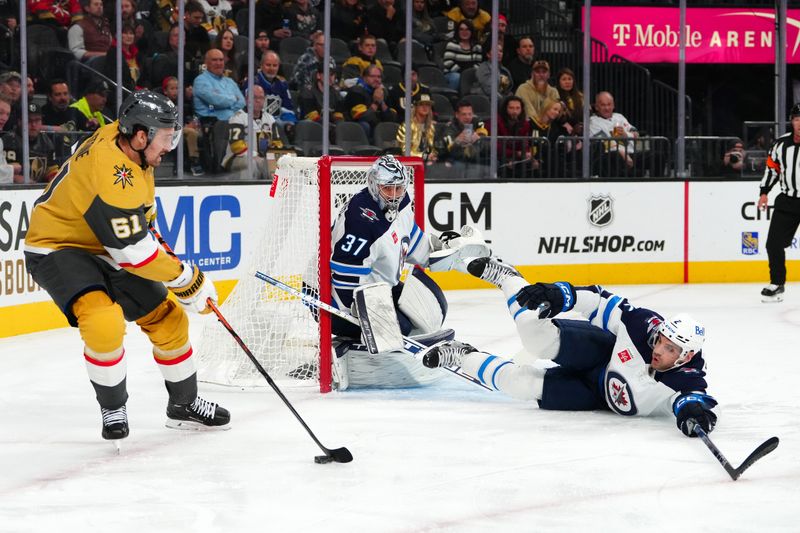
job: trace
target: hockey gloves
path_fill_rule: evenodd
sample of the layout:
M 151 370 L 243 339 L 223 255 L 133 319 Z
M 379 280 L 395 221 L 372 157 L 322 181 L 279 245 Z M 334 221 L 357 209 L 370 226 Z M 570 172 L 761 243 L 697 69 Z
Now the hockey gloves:
M 710 433 L 714 428 L 717 418 L 712 409 L 717 405 L 717 401 L 709 395 L 698 393 L 688 393 L 677 398 L 673 405 L 673 411 L 676 417 L 677 427 L 681 430 L 683 434 L 689 437 L 696 437 L 694 430 L 694 425 L 699 425 L 705 432 Z
M 538 283 L 524 287 L 517 293 L 516 298 L 517 303 L 522 307 L 526 307 L 533 310 L 539 310 L 539 318 L 551 318 L 562 312 L 570 311 L 574 306 L 576 301 L 576 296 L 574 288 L 569 282 L 558 282 L 553 284 Z
M 174 293 L 178 301 L 185 310 L 196 313 L 205 314 L 212 311 L 206 302 L 209 298 L 216 304 L 218 299 L 216 290 L 212 281 L 206 279 L 204 274 L 197 267 L 186 262 L 182 262 L 183 272 L 173 281 L 165 283 L 166 287 Z

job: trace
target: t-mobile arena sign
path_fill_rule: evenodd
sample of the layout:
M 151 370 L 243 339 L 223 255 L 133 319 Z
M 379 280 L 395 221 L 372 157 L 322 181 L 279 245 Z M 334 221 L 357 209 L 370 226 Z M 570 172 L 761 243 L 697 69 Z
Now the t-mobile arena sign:
M 702 8 L 686 8 L 686 62 L 691 63 L 774 63 L 776 42 L 775 27 L 776 12 L 766 9 Z M 609 52 L 639 63 L 678 62 L 680 31 L 679 8 L 619 7 L 591 7 L 591 35 L 608 46 Z M 787 45 L 786 55 L 788 63 L 800 63 L 800 9 L 790 9 L 787 18 Z

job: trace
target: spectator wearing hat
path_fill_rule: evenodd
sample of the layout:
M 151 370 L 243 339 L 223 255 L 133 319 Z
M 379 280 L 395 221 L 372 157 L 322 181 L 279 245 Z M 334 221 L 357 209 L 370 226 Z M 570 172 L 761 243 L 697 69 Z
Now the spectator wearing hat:
M 109 85 L 104 81 L 98 81 L 93 83 L 87 88 L 83 97 L 70 106 L 79 111 L 87 120 L 85 127 L 85 131 L 93 131 L 102 126 L 106 126 L 106 120 L 101 111 L 105 108 L 108 99 Z
M 508 22 L 506 16 L 502 14 L 499 14 L 498 19 L 498 37 L 497 41 L 498 45 L 503 47 L 503 49 L 508 51 L 507 57 L 504 57 L 503 64 L 507 67 L 513 57 L 513 52 L 517 47 L 517 40 L 507 31 L 508 27 Z M 492 40 L 491 27 L 489 26 L 483 36 L 481 43 L 484 51 L 492 46 Z
M 254 44 L 255 64 L 259 65 L 264 53 L 270 49 L 270 40 L 269 33 L 263 29 L 256 32 Z M 247 64 L 243 64 L 239 79 L 245 79 L 249 76 L 246 73 Z
M 495 59 L 498 64 L 498 83 L 496 89 L 499 99 L 512 94 L 513 82 L 509 70 L 502 64 L 503 52 L 503 45 L 498 43 L 495 55 Z M 491 50 L 487 49 L 485 56 L 486 60 L 479 64 L 476 69 L 476 76 L 481 93 L 490 98 L 493 90 L 492 83 L 492 73 Z
M 524 36 L 519 39 L 515 53 L 512 58 L 511 50 L 504 49 L 507 53 L 503 56 L 510 59 L 507 65 L 512 77 L 514 83 L 513 90 L 516 91 L 518 87 L 530 79 L 532 71 L 535 55 L 535 46 L 532 38 L 528 36 Z
M 7 162 L 3 142 L 3 136 L 0 134 L 0 184 L 14 183 L 15 168 Z M 4 98 L 0 96 L 0 131 L 2 131 L 10 116 L 11 110 L 11 104 Z
M 435 129 L 436 125 L 433 119 L 433 102 L 429 93 L 419 92 L 413 99 L 413 106 L 411 120 L 410 155 L 424 159 L 427 165 L 431 165 L 438 160 L 438 150 L 435 144 Z M 397 139 L 400 150 L 404 150 L 406 139 L 406 123 L 401 123 L 397 132 Z
M 21 77 L 19 73 L 15 71 L 9 71 L 0 74 L 0 96 L 8 101 L 11 107 L 11 113 L 2 131 L 11 131 L 15 128 L 20 116 L 20 110 L 19 110 L 21 95 Z
M 531 78 L 523 84 L 518 87 L 515 94 L 521 98 L 525 105 L 525 109 L 527 117 L 539 117 L 542 113 L 545 101 L 549 99 L 559 101 L 559 95 L 557 89 L 549 84 L 550 71 L 550 67 L 548 62 L 544 60 L 538 60 L 533 63 L 531 74 Z
M 103 14 L 103 0 L 81 0 L 81 5 L 85 15 L 68 29 L 68 41 L 69 47 L 76 59 L 85 61 L 90 58 L 98 56 L 104 56 L 112 45 L 113 39 L 110 22 Z
M 404 116 L 405 110 L 406 87 L 403 79 L 401 81 L 389 88 L 386 98 L 387 105 L 397 113 L 398 117 Z M 418 99 L 420 95 L 425 94 L 430 97 L 431 91 L 429 87 L 423 84 L 418 81 L 418 70 L 416 65 L 412 65 L 411 72 L 411 90 L 412 104 Z
M 299 93 L 298 104 L 300 115 L 304 120 L 310 120 L 321 123 L 323 118 L 322 114 L 324 98 L 324 64 L 319 63 L 315 72 L 315 83 L 304 87 Z M 331 126 L 343 120 L 344 120 L 344 101 L 339 91 L 336 87 L 336 74 L 335 69 L 330 68 L 329 93 L 329 118 Z
M 50 182 L 55 176 L 58 170 L 54 144 L 49 134 L 42 132 L 42 109 L 38 103 L 30 102 L 28 106 L 28 132 L 30 175 L 30 183 Z M 8 162 L 14 169 L 13 183 L 25 183 L 22 164 L 23 147 L 22 130 L 23 132 L 21 116 L 17 125 L 17 130 L 5 148 Z
M 491 16 L 487 11 L 479 8 L 478 4 L 478 0 L 461 0 L 459 6 L 453 8 L 444 14 L 457 24 L 464 20 L 470 21 L 477 34 L 478 42 L 482 41 L 484 32 L 490 30 Z

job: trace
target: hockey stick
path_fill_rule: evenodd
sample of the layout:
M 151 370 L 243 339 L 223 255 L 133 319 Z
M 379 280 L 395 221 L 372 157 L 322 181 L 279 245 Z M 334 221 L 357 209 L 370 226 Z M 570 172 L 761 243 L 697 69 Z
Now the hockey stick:
M 738 468 L 734 468 L 728 461 L 719 449 L 715 445 L 707 434 L 698 423 L 694 423 L 692 430 L 704 443 L 720 463 L 734 481 L 741 477 L 742 473 L 758 460 L 765 456 L 777 448 L 780 440 L 776 437 L 771 437 L 755 449 L 744 461 Z
M 359 320 L 350 314 L 334 307 L 308 294 L 305 294 L 298 290 L 270 276 L 257 270 L 254 274 L 257 278 L 281 290 L 298 298 L 305 303 L 336 316 L 356 325 L 360 325 Z M 404 344 L 402 350 L 418 359 L 420 353 L 429 347 L 416 341 L 408 337 L 404 336 L 402 337 Z M 451 367 L 443 366 L 442 368 L 478 386 L 487 390 L 492 391 L 492 389 L 482 383 L 477 379 L 461 371 L 460 367 Z
M 231 335 L 270 386 L 281 399 L 325 455 L 314 457 L 315 462 L 320 464 L 332 462 L 347 463 L 353 460 L 351 452 L 345 447 L 331 450 L 323 445 L 309 427 L 275 383 L 244 342 L 225 318 L 215 303 L 209 298 L 206 303 L 217 317 L 219 321 Z M 177 257 L 170 247 L 154 227 L 149 229 L 168 254 Z

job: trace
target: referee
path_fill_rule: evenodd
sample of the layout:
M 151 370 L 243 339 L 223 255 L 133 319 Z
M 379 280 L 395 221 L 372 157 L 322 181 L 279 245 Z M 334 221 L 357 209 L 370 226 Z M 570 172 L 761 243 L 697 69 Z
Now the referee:
M 762 302 L 779 302 L 783 300 L 784 286 L 786 279 L 785 248 L 789 246 L 800 223 L 800 104 L 796 104 L 791 108 L 790 117 L 792 131 L 778 138 L 770 149 L 764 176 L 760 184 L 760 196 L 758 202 L 758 209 L 766 210 L 768 201 L 767 195 L 776 182 L 780 181 L 781 192 L 776 198 L 770 224 L 766 246 L 769 262 L 770 284 L 761 291 Z

